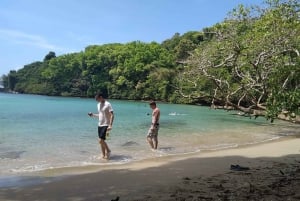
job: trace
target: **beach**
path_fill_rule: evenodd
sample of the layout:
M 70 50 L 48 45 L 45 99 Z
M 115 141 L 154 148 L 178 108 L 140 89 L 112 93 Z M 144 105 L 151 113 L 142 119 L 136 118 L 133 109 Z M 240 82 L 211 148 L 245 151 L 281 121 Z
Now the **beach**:
M 12 187 L 1 187 L 0 192 L 0 200 L 41 201 L 64 200 L 77 201 L 84 200 L 88 201 L 127 200 L 245 200 L 300 200 L 300 140 L 299 135 L 265 143 L 222 150 L 155 158 L 121 165 L 110 169 L 95 170 L 95 167 L 91 168 L 70 169 L 70 174 L 63 176 L 57 176 L 51 171 L 45 172 L 43 178 L 38 177 L 26 178 L 33 181 L 30 185 Z
M 90 166 L 99 167 L 96 171 L 101 170 L 111 169 L 122 164 L 134 163 L 140 161 L 144 164 L 148 159 L 161 158 L 165 161 L 169 156 L 178 155 L 185 155 L 189 153 L 203 153 L 214 150 L 245 146 L 251 144 L 256 144 L 297 135 L 300 126 L 283 121 L 270 122 L 263 118 L 250 119 L 236 114 L 236 111 L 214 110 L 204 106 L 158 103 L 161 111 L 159 138 L 159 152 L 151 152 L 145 138 L 151 122 L 151 116 L 146 114 L 152 111 L 147 102 L 135 101 L 111 100 L 115 111 L 116 117 L 113 128 L 107 141 L 111 149 L 113 150 L 111 160 L 107 162 L 102 160 L 99 151 L 97 128 L 98 120 L 87 115 L 89 111 L 95 112 L 96 106 L 94 99 L 87 99 L 16 94 L 0 94 L 0 129 L 0 186 L 7 186 L 7 180 L 3 181 L 3 177 L 20 176 L 52 169 L 64 171 L 67 167 L 66 173 L 69 174 L 71 167 L 84 167 Z M 9 185 L 13 186 L 14 182 L 8 181 Z M 19 115 L 10 115 L 15 113 Z M 83 171 L 87 172 L 85 167 Z M 20 112 L 19 108 L 23 108 Z

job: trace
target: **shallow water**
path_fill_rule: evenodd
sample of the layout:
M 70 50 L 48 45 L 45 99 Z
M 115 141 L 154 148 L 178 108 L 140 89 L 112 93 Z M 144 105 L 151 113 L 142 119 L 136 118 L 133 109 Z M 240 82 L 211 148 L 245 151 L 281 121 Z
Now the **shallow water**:
M 109 162 L 101 160 L 99 147 L 97 139 L 97 119 L 89 118 L 87 112 L 96 112 L 96 101 L 92 99 L 70 98 L 0 93 L 0 176 L 21 175 L 31 172 L 55 168 L 94 165 L 116 165 L 144 159 L 169 155 L 220 149 L 248 144 L 258 143 L 294 134 L 299 131 L 299 126 L 280 121 L 271 124 L 263 118 L 251 119 L 236 115 L 234 111 L 228 112 L 221 110 L 212 110 L 206 107 L 198 106 L 157 103 L 161 111 L 161 116 L 159 136 L 159 150 L 155 152 L 150 151 L 145 137 L 151 121 L 151 110 L 147 102 L 109 100 L 113 107 L 115 115 L 114 126 L 107 141 L 113 153 Z

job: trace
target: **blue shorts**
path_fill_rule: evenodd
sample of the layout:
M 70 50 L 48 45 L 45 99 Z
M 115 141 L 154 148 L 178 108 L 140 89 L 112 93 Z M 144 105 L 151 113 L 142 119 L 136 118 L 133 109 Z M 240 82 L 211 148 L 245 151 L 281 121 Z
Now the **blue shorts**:
M 98 126 L 98 137 L 101 139 L 106 140 L 106 134 L 108 126 L 100 126 L 102 127 Z

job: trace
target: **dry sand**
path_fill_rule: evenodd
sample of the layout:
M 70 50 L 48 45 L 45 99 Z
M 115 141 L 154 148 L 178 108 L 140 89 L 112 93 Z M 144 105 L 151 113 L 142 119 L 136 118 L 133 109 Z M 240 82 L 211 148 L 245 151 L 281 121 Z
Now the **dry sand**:
M 118 197 L 120 201 L 131 200 L 168 201 L 175 200 L 181 201 L 188 200 L 192 201 L 201 200 L 235 200 L 239 201 L 248 200 L 264 200 L 268 201 L 275 200 L 300 200 L 300 138 L 295 137 L 282 140 L 267 143 L 238 148 L 178 156 L 164 157 L 132 163 L 125 165 L 121 165 L 117 168 L 103 170 L 91 173 L 86 173 L 78 175 L 71 175 L 53 180 L 50 178 L 43 178 L 43 182 L 33 185 L 25 186 L 0 188 L 0 200 L 21 201 L 55 201 L 53 200 L 79 201 L 83 200 L 90 201 L 107 201 L 114 200 Z M 250 168 L 248 170 L 242 171 L 230 170 L 231 165 L 238 165 Z M 86 172 L 90 169 L 86 167 Z

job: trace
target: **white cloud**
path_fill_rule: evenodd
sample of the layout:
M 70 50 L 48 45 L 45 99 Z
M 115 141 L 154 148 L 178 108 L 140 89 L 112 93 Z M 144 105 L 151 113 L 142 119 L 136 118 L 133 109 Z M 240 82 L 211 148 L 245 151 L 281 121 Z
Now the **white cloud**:
M 44 38 L 42 36 L 31 34 L 26 33 L 21 31 L 6 29 L 0 29 L 0 38 L 4 39 L 7 43 L 8 41 L 10 42 L 18 44 L 22 44 L 37 47 L 43 49 L 57 51 L 63 51 L 61 52 L 69 51 L 65 48 L 64 48 L 54 45 L 50 43 Z

